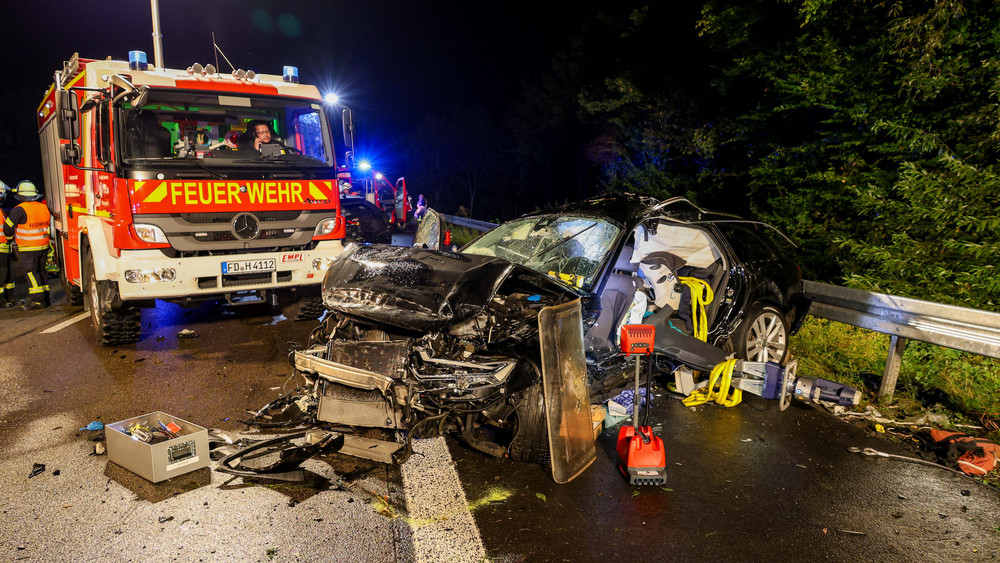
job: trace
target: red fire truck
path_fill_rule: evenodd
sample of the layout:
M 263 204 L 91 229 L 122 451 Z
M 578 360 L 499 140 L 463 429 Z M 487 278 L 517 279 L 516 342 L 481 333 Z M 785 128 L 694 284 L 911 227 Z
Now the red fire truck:
M 327 265 L 341 252 L 344 229 L 337 184 L 337 167 L 327 118 L 318 88 L 298 83 L 297 67 L 285 67 L 282 75 L 256 75 L 253 71 L 234 70 L 231 75 L 220 75 L 212 65 L 176 70 L 148 66 L 144 52 L 132 51 L 128 61 L 81 59 L 76 55 L 63 65 L 38 109 L 45 189 L 53 220 L 53 234 L 69 303 L 88 306 L 99 341 L 108 346 L 139 339 L 139 308 L 151 306 L 156 298 L 188 305 L 204 300 L 225 300 L 234 304 L 276 300 L 289 318 L 316 318 L 323 312 L 318 288 Z M 255 132 L 266 127 L 272 143 L 255 145 Z
M 404 230 L 413 220 L 413 210 L 409 201 L 404 177 L 398 178 L 395 184 L 390 183 L 387 177 L 381 172 L 374 169 L 365 161 L 353 162 L 349 155 L 348 162 L 355 166 L 340 166 L 338 175 L 341 197 L 359 197 L 375 205 L 385 213 L 387 221 L 398 230 Z

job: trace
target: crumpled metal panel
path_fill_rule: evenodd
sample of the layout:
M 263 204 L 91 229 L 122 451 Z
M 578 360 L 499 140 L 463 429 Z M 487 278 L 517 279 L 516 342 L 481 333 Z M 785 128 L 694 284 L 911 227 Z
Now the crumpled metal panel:
M 544 395 L 553 477 L 557 483 L 569 482 L 585 470 L 596 458 L 587 373 L 583 344 L 581 303 L 579 299 L 562 304 L 544 308 L 538 315 Z
M 356 317 L 405 329 L 421 331 L 435 331 L 465 320 L 480 313 L 515 266 L 500 258 L 382 245 L 355 246 L 347 248 L 330 267 L 324 280 L 323 297 L 326 308 Z

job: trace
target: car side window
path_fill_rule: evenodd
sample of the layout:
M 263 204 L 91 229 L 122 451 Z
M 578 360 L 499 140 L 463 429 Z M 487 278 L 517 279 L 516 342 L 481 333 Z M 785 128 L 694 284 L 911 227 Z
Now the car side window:
M 772 244 L 756 232 L 752 225 L 730 224 L 722 223 L 718 226 L 738 257 L 745 262 L 755 262 L 776 260 L 775 251 Z

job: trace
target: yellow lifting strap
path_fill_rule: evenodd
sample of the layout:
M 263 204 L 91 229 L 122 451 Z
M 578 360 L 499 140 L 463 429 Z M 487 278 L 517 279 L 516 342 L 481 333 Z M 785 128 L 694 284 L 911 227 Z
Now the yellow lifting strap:
M 714 294 L 709 284 L 703 280 L 692 277 L 678 277 L 679 281 L 690 288 L 692 313 L 693 332 L 693 336 L 702 341 L 707 341 L 708 326 L 705 306 L 713 301 Z
M 696 390 L 681 402 L 686 406 L 697 406 L 714 400 L 718 404 L 727 407 L 733 407 L 740 403 L 742 398 L 742 390 L 738 388 L 732 388 L 732 378 L 736 360 L 731 358 L 715 366 L 711 372 L 707 386 Z

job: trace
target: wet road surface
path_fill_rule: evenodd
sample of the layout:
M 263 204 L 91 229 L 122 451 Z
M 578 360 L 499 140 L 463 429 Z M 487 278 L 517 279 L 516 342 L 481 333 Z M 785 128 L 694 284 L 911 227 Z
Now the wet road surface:
M 286 361 L 290 343 L 304 343 L 314 324 L 288 322 L 265 307 L 234 309 L 209 305 L 187 310 L 164 302 L 144 312 L 141 342 L 116 348 L 95 348 L 88 318 L 42 334 L 81 315 L 60 303 L 42 312 L 0 311 L 0 480 L 4 484 L 0 499 L 0 560 L 55 561 L 444 561 L 652 561 L 675 560 L 799 561 L 805 557 L 841 561 L 1000 561 L 1000 491 L 935 467 L 848 453 L 849 445 L 912 456 L 909 448 L 811 407 L 795 406 L 780 413 L 775 404 L 750 397 L 733 409 L 707 405 L 691 410 L 665 394 L 654 401 L 652 417 L 667 447 L 668 483 L 663 487 L 630 487 L 615 470 L 616 427 L 605 430 L 597 440 L 597 461 L 572 483 L 557 486 L 542 467 L 489 458 L 454 441 L 421 443 L 408 471 L 338 455 L 308 462 L 305 484 L 285 484 L 241 479 L 206 469 L 155 485 L 93 454 L 95 433 L 77 430 L 94 419 L 109 423 L 159 409 L 203 426 L 238 432 L 247 429 L 235 420 L 300 384 Z M 46 472 L 28 479 L 33 463 L 46 463 Z M 182 328 L 197 332 L 198 338 L 178 338 Z

